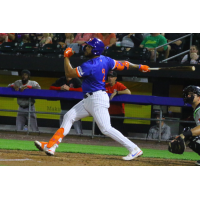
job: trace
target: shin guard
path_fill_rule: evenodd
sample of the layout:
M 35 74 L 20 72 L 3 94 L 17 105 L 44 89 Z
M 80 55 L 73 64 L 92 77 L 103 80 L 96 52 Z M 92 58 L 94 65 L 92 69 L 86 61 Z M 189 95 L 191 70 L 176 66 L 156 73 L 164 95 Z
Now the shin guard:
M 57 130 L 57 131 L 50 140 L 47 145 L 47 148 L 50 148 L 55 144 L 59 145 L 62 140 L 64 136 L 63 134 L 64 132 L 64 128 L 61 128 Z

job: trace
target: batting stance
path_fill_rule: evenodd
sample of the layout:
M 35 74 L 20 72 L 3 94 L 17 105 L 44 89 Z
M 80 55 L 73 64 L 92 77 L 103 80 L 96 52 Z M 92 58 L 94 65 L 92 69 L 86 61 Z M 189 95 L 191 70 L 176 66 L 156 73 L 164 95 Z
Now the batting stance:
M 197 126 L 191 129 L 187 127 L 187 128 L 184 129 L 183 133 L 179 136 L 174 140 L 169 143 L 169 151 L 173 153 L 180 154 L 182 154 L 184 151 L 186 147 L 185 145 L 185 141 L 188 142 L 189 142 L 188 145 L 192 150 L 200 155 L 200 88 L 199 86 L 195 86 L 191 85 L 184 88 L 183 93 L 183 99 L 185 103 L 190 103 L 194 111 L 194 118 Z M 200 166 L 200 160 L 196 162 L 196 165 Z
M 18 80 L 13 83 L 8 85 L 8 87 L 12 87 L 16 90 L 14 91 L 18 91 L 20 90 L 21 92 L 25 90 L 26 89 L 41 89 L 40 85 L 35 81 L 29 80 L 30 78 L 30 71 L 28 70 L 23 70 L 21 73 L 22 80 Z M 23 130 L 23 128 L 25 124 L 28 119 L 28 113 L 22 111 L 29 111 L 29 99 L 27 98 L 17 98 L 17 102 L 19 106 L 19 111 L 16 119 L 16 127 L 18 131 L 21 130 Z M 39 131 L 37 123 L 36 115 L 35 113 L 31 113 L 30 117 L 30 125 L 33 131 Z M 35 105 L 34 107 L 35 100 L 33 99 L 31 99 L 31 111 L 35 112 Z
M 102 55 L 104 48 L 104 44 L 100 39 L 94 38 L 90 38 L 89 41 L 85 42 L 86 44 L 84 48 L 84 55 L 91 59 L 79 66 L 74 69 L 71 65 L 69 59 L 74 53 L 71 48 L 67 48 L 64 53 L 64 61 L 65 75 L 72 78 L 79 77 L 83 77 L 82 87 L 84 95 L 84 99 L 77 104 L 65 114 L 63 122 L 61 126 L 50 140 L 49 142 L 41 142 L 35 141 L 35 144 L 38 149 L 44 151 L 48 155 L 54 155 L 56 149 L 63 138 L 65 136 L 69 133 L 71 127 L 74 122 L 81 119 L 92 115 L 102 133 L 105 135 L 110 137 L 119 143 L 126 148 L 127 148 L 130 153 L 125 157 L 122 158 L 125 160 L 131 160 L 143 154 L 142 150 L 135 144 L 127 138 L 123 136 L 120 132 L 112 127 L 110 121 L 110 116 L 108 110 L 109 106 L 109 97 L 105 90 L 105 83 L 108 72 L 109 71 L 114 69 L 119 70 L 138 69 L 142 72 L 150 72 L 149 67 L 145 65 L 138 65 L 130 63 L 126 61 L 117 61 L 110 58 Z

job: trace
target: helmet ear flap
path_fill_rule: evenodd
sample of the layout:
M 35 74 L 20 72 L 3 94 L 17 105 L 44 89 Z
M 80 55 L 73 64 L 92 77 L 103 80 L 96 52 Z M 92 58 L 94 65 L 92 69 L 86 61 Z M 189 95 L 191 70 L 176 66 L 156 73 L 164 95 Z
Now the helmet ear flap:
M 83 48 L 83 52 L 85 52 L 86 48 L 88 45 L 86 44 Z

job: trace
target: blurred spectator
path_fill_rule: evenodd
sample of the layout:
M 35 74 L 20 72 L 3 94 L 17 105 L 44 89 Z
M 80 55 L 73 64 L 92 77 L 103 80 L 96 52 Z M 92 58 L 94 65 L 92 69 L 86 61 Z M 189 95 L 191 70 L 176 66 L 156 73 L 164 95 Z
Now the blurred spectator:
M 41 38 L 40 43 L 39 41 L 40 46 L 44 46 L 46 44 L 52 44 L 52 37 L 53 35 L 49 33 L 43 33 L 43 37 Z
M 142 48 L 147 48 L 151 53 L 151 58 L 149 59 L 154 60 L 154 52 L 155 48 L 159 46 L 167 43 L 167 41 L 165 37 L 159 33 L 151 33 L 151 36 L 149 36 L 145 37 L 145 38 L 142 42 L 139 47 Z M 167 45 L 158 49 L 157 50 L 157 56 L 158 58 L 158 53 L 160 52 L 164 52 L 165 54 L 165 58 L 168 58 L 171 47 L 169 46 L 171 45 Z
M 23 36 L 22 34 L 22 42 L 25 43 L 30 43 L 31 42 L 28 34 L 24 34 Z
M 70 45 L 69 43 L 68 46 L 69 48 L 70 46 L 73 50 L 74 51 L 77 53 L 79 53 L 79 51 L 83 48 L 85 41 L 87 41 L 92 37 L 95 35 L 92 33 L 78 33 L 75 38 Z
M 56 80 L 56 82 L 52 84 L 50 88 L 48 89 L 53 90 L 70 91 L 75 91 L 82 92 L 81 84 L 82 86 L 82 84 L 79 78 L 73 78 L 61 77 L 60 79 Z M 61 125 L 63 120 L 64 114 L 65 114 L 78 102 L 64 100 L 60 100 L 61 108 L 60 123 L 60 127 Z M 82 124 L 80 119 L 79 121 L 75 121 L 73 125 L 75 130 L 78 135 L 83 134 L 82 131 Z
M 7 33 L 8 35 L 8 42 L 13 42 L 15 39 L 15 33 Z
M 0 33 L 0 44 L 2 44 L 4 42 L 8 42 L 8 34 L 4 33 Z
M 123 37 L 122 42 L 122 46 L 125 47 L 133 47 L 131 48 L 135 47 L 139 47 L 143 39 L 143 37 L 141 33 L 129 33 L 128 35 Z
M 106 92 L 111 94 L 110 99 L 111 100 L 112 100 L 114 96 L 124 94 L 131 94 L 130 90 L 125 86 L 121 83 L 116 81 L 117 79 L 117 72 L 115 71 L 109 71 L 108 76 L 108 83 L 106 83 Z M 111 117 L 113 116 L 118 117 L 125 117 L 125 110 L 124 108 L 125 104 L 123 103 L 117 103 L 111 102 L 110 104 L 109 113 Z M 111 118 L 111 125 L 118 130 L 125 136 L 129 136 L 128 135 L 125 125 L 124 127 L 124 120 L 123 118 Z M 97 126 L 95 126 L 95 134 L 101 134 L 101 133 Z
M 147 36 L 151 36 L 151 34 L 150 33 L 143 33 L 143 38 L 144 40 Z
M 72 33 L 65 33 L 65 41 L 63 42 L 61 41 L 57 43 L 60 44 L 62 47 L 63 48 L 68 45 L 71 44 L 74 39 L 74 34 Z
M 116 40 L 118 41 L 122 41 L 123 38 L 129 34 L 127 33 L 116 33 Z
M 26 89 L 41 89 L 40 85 L 35 81 L 31 81 L 30 78 L 30 71 L 28 70 L 23 70 L 21 73 L 21 80 L 18 80 L 13 83 L 8 85 L 8 87 L 12 87 L 17 91 L 23 92 Z M 17 98 L 17 102 L 19 106 L 19 111 L 16 120 L 16 127 L 18 131 L 23 130 L 23 129 L 25 125 L 28 120 L 28 112 L 26 111 L 29 111 L 29 98 Z M 33 131 L 39 131 L 37 123 L 36 114 L 34 113 L 35 111 L 35 105 L 34 107 L 35 100 L 33 99 L 31 99 L 31 111 L 34 112 L 30 114 L 30 125 Z
M 92 33 L 78 33 L 75 38 L 72 42 L 73 43 L 79 43 L 77 44 L 81 45 L 85 43 L 86 40 L 87 42 L 90 38 L 94 37 L 94 34 Z
M 181 62 L 181 64 L 200 64 L 200 59 L 198 47 L 196 45 L 192 45 L 190 48 L 190 52 L 186 55 L 184 56 Z
M 116 42 L 116 37 L 115 33 L 96 33 L 95 36 L 96 37 L 102 40 L 105 46 L 105 50 L 106 49 L 109 47 L 113 46 Z
M 170 53 L 172 52 L 179 53 L 182 49 L 184 39 L 182 39 L 177 41 L 176 41 L 168 45 L 172 46 L 171 47 L 171 49 Z M 183 36 L 185 34 L 181 33 L 165 33 L 164 35 L 167 40 L 167 42 L 170 42 L 179 38 Z
M 160 122 L 161 122 L 161 139 L 166 140 L 168 140 L 171 136 L 171 128 L 167 125 L 164 123 L 164 121 L 156 121 L 156 123 L 157 125 L 151 127 L 149 130 L 148 134 L 147 139 L 158 139 L 159 137 L 159 130 Z M 160 115 L 156 115 L 156 119 L 160 119 Z M 165 119 L 165 118 L 164 114 L 162 117 L 163 120 Z

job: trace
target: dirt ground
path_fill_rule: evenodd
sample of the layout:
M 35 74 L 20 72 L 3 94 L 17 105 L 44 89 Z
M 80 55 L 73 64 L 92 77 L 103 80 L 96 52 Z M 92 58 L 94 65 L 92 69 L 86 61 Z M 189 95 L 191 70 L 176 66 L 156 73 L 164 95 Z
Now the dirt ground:
M 3 166 L 194 166 L 194 161 L 178 160 L 173 160 L 154 158 L 148 158 L 140 157 L 135 159 L 131 161 L 123 161 L 121 156 L 100 155 L 90 154 L 66 153 L 61 153 L 57 152 L 54 156 L 47 156 L 44 152 L 38 151 L 30 151 L 8 150 L 0 150 L 0 165 Z M 94 138 L 83 136 L 70 136 L 70 135 L 66 137 L 61 141 L 65 143 L 82 144 L 96 145 L 109 146 L 121 146 L 110 138 Z M 26 135 L 23 133 L 4 133 L 0 132 L 0 138 L 5 139 L 12 139 L 33 141 L 37 140 L 42 141 L 48 141 L 52 135 L 47 134 L 39 135 L 36 134 Z M 160 143 L 153 141 L 132 140 L 141 148 L 148 148 L 155 149 L 166 150 L 169 143 L 165 142 Z

